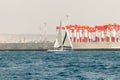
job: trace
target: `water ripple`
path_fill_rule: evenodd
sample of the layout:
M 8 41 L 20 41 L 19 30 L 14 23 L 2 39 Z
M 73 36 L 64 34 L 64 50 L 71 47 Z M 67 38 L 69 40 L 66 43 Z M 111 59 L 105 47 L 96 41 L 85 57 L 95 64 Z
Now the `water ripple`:
M 120 51 L 71 51 L 57 52 L 53 52 L 37 51 L 1 51 L 0 54 L 0 80 L 120 80 Z

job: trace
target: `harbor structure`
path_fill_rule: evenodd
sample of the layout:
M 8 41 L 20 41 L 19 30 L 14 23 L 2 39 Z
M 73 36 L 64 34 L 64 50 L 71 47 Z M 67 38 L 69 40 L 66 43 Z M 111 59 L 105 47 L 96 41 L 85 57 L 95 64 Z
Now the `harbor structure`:
M 68 42 L 67 46 L 71 47 L 71 49 L 75 50 L 84 49 L 120 49 L 120 25 L 114 24 L 106 24 L 108 25 L 92 26 L 88 26 L 74 25 L 70 25 L 62 26 L 62 32 L 67 33 L 67 37 L 66 38 L 64 34 L 63 38 L 64 37 L 63 43 L 66 42 Z M 56 31 L 60 31 L 60 26 L 57 26 L 56 29 Z M 63 44 L 64 45 L 66 46 L 67 45 Z

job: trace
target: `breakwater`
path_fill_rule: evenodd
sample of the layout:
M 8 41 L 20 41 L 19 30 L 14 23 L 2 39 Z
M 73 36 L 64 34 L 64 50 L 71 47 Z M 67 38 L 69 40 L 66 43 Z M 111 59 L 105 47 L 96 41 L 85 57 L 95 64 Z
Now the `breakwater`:
M 43 42 L 39 43 L 0 43 L 0 51 L 8 51 L 6 50 L 11 51 L 33 51 L 36 50 L 34 51 L 46 50 L 53 49 L 53 47 L 54 43 L 52 42 Z

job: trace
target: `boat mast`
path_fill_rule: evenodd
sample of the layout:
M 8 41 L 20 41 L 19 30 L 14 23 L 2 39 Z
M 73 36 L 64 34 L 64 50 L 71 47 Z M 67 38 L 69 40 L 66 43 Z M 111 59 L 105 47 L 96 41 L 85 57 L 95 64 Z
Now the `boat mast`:
M 60 38 L 59 41 L 61 49 L 63 49 L 62 38 L 62 21 L 60 19 L 60 24 L 59 37 Z

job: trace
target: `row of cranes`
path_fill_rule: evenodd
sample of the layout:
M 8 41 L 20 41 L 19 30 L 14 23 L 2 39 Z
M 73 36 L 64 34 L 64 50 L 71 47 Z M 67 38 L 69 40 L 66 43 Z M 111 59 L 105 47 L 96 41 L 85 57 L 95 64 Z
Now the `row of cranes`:
M 68 34 L 70 38 L 71 41 L 74 42 L 119 42 L 120 30 L 120 25 L 114 24 L 107 24 L 109 25 L 95 26 L 94 27 L 88 26 L 73 25 L 71 25 L 63 26 L 62 29 L 64 32 L 66 28 L 66 30 L 67 30 L 69 34 Z M 60 26 L 57 26 L 56 29 L 58 31 L 60 30 Z

